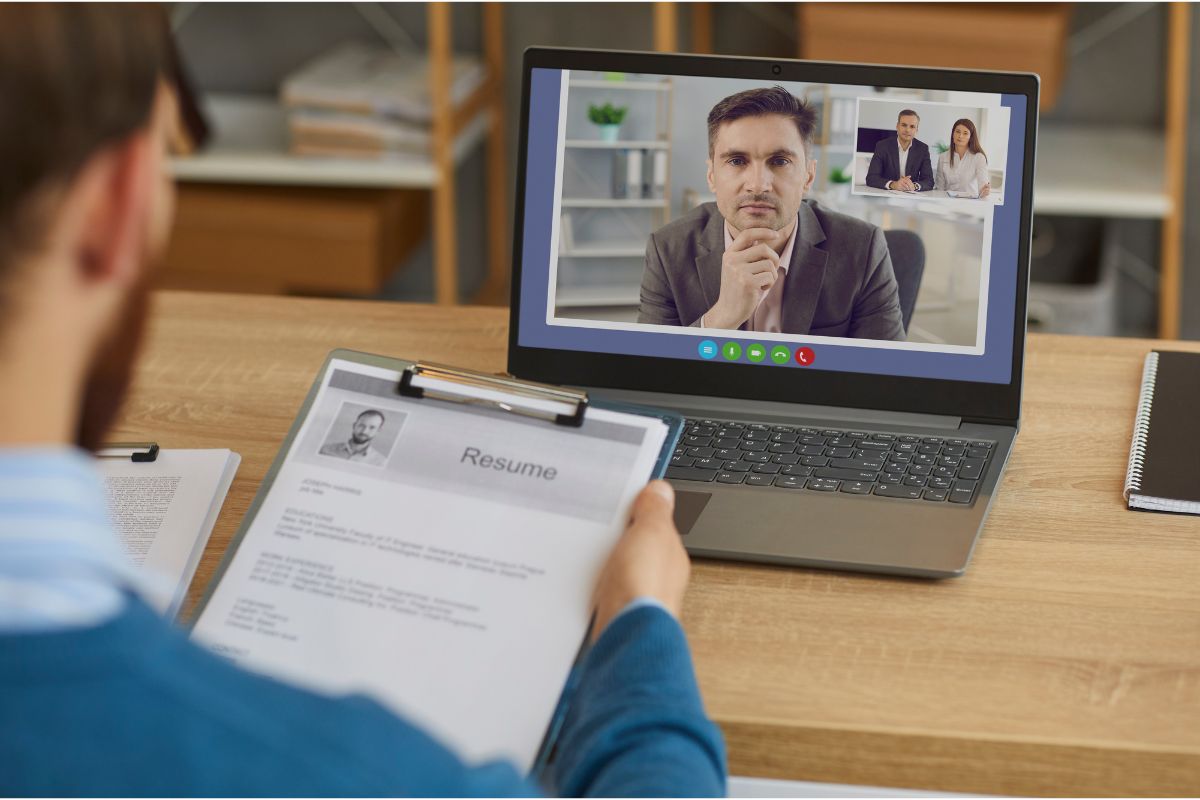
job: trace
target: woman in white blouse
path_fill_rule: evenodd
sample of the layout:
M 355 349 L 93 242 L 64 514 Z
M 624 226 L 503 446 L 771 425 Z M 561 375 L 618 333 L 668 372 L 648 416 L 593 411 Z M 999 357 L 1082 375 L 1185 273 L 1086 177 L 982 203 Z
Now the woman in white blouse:
M 990 179 L 987 167 L 987 157 L 980 145 L 976 127 L 972 121 L 966 118 L 955 121 L 951 135 L 952 145 L 949 151 L 939 155 L 935 176 L 935 189 L 959 192 L 982 199 L 987 197 L 990 191 Z

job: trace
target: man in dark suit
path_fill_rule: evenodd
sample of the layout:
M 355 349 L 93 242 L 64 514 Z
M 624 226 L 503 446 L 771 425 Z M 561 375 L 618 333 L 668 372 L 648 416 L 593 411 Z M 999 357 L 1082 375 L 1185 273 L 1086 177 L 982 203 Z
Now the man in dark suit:
M 920 119 L 918 114 L 910 109 L 904 109 L 898 116 L 896 137 L 883 139 L 876 145 L 866 179 L 866 185 L 880 189 L 889 189 L 911 192 L 919 192 L 933 190 L 935 183 L 928 146 L 915 138 L 919 128 Z
M 808 157 L 815 125 L 814 110 L 779 86 L 740 92 L 719 102 L 709 114 L 708 185 L 716 198 L 652 234 L 647 246 L 638 319 L 641 323 L 869 339 L 904 340 L 897 286 L 882 229 L 862 220 L 831 211 L 803 198 L 815 179 L 815 161 Z

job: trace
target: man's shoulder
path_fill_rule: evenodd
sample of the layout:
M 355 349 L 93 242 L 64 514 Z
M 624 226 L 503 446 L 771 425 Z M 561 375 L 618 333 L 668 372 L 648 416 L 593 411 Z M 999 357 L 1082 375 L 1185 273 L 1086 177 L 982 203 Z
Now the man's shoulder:
M 331 442 L 325 444 L 320 448 L 319 453 L 323 455 L 343 455 L 344 443 L 340 442 Z
M 686 240 L 703 232 L 714 216 L 721 216 L 714 202 L 707 202 L 696 207 L 684 215 L 660 228 L 650 235 L 658 243 L 668 243 Z
M 886 152 L 889 146 L 893 147 L 897 146 L 897 137 L 894 135 L 890 135 L 878 141 L 875 147 L 875 154 L 881 154 Z
M 687 259 L 689 253 L 694 255 L 699 248 L 699 244 L 704 233 L 715 217 L 722 219 L 714 201 L 696 207 L 684 215 L 653 232 L 650 237 L 652 249 L 657 251 L 665 263 L 680 263 L 680 259 Z
M 815 202 L 805 201 L 817 219 L 827 240 L 831 241 L 831 247 L 836 247 L 840 241 L 848 239 L 856 241 L 869 241 L 881 229 L 877 226 L 862 219 L 828 209 Z

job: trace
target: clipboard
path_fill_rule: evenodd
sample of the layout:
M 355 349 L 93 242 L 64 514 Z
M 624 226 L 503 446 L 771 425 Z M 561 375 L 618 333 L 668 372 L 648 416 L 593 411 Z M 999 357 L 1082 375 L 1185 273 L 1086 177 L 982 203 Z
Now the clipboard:
M 564 433 L 584 426 L 592 409 L 601 409 L 662 420 L 665 432 L 662 445 L 655 459 L 651 478 L 662 478 L 683 429 L 684 420 L 681 415 L 660 409 L 596 401 L 580 390 L 523 381 L 508 375 L 494 375 L 437 364 L 430 364 L 342 349 L 330 351 L 321 366 L 248 510 L 207 587 L 190 622 L 190 628 L 194 630 L 211 603 L 255 521 L 273 485 L 290 457 L 328 379 L 333 362 L 339 361 L 379 368 L 400 376 L 394 387 L 395 396 L 420 403 L 455 404 L 472 407 L 468 413 L 511 414 L 514 421 L 524 425 L 545 425 L 563 428 Z M 559 695 L 558 706 L 543 733 L 544 738 L 532 763 L 531 774 L 536 775 L 544 767 L 559 726 L 572 681 L 569 674 Z M 586 652 L 586 634 L 575 659 Z

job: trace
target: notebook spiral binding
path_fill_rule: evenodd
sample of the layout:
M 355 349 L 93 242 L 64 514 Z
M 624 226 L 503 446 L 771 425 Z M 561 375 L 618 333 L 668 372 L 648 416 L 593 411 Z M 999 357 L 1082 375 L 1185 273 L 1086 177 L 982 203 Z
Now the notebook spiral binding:
M 1137 409 L 1124 489 L 1124 498 L 1128 501 L 1131 491 L 1140 491 L 1145 456 L 1146 442 L 1149 429 L 1151 409 L 1154 395 L 1159 353 L 1152 351 L 1145 358 L 1141 389 Z

